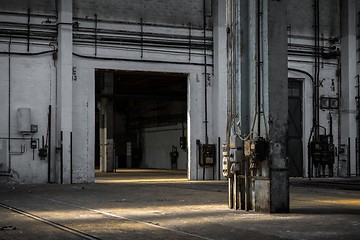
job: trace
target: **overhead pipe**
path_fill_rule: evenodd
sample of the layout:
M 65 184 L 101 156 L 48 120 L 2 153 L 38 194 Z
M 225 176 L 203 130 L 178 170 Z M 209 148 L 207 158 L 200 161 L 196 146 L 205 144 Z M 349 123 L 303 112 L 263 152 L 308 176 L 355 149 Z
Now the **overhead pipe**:
M 193 65 L 204 66 L 204 63 L 200 63 L 182 62 L 171 61 L 157 60 L 148 60 L 130 59 L 126 58 L 108 57 L 97 57 L 85 55 L 73 52 L 73 55 L 77 57 L 90 59 L 99 60 L 119 61 L 136 62 L 147 62 L 151 63 L 170 64 L 174 64 L 189 65 Z M 205 66 L 212 66 L 212 64 L 208 64 Z
M 172 25 L 168 24 L 150 23 L 146 23 L 146 26 L 157 27 L 169 28 L 176 29 L 185 29 L 188 27 L 181 25 Z M 105 19 L 98 19 L 98 22 L 104 23 L 130 25 L 137 25 L 140 23 L 136 22 L 126 21 L 121 21 Z M 95 19 L 89 18 L 74 17 L 73 20 L 76 21 L 93 22 L 94 20 Z M 193 26 L 193 29 L 196 30 L 201 30 L 203 29 L 200 25 L 199 27 Z
M 165 47 L 183 49 L 187 49 L 191 47 L 191 49 L 200 49 L 204 50 L 204 40 L 202 37 L 202 44 L 199 37 L 192 35 L 190 40 L 191 40 L 190 47 L 188 36 L 184 35 L 174 35 L 151 33 L 143 33 L 143 34 L 135 32 L 122 32 L 122 34 L 130 34 L 136 38 L 127 38 L 118 34 L 119 31 L 105 30 L 98 29 L 97 32 L 96 45 L 106 47 L 106 43 L 110 46 L 115 47 L 120 44 L 137 45 L 141 44 L 141 39 L 137 39 L 139 35 L 143 35 L 144 37 L 142 45 L 145 47 L 158 47 L 162 48 Z M 91 39 L 93 39 L 93 29 L 89 28 L 85 28 L 80 32 L 75 30 L 73 38 L 74 40 L 74 44 L 79 43 L 87 43 L 91 44 Z M 32 39 L 43 41 L 51 41 L 56 34 L 55 24 L 54 28 L 49 31 L 31 31 Z M 7 36 L 10 32 L 13 38 L 27 38 L 28 31 L 24 29 L 15 31 L 11 29 L 5 30 L 0 30 L 0 35 Z M 212 46 L 211 37 L 206 37 L 205 43 L 207 50 L 211 50 Z M 14 24 L 14 26 L 24 27 L 25 28 L 27 24 Z M 37 27 L 46 27 L 39 25 L 33 25 Z M 174 43 L 174 38 L 179 39 Z M 86 34 L 87 30 L 90 34 Z M 165 39 L 172 39 L 168 40 Z
M 29 52 L 30 48 L 30 21 L 31 17 L 30 12 L 30 8 L 28 8 L 28 14 L 27 29 L 27 52 Z
M 12 51 L 5 52 L 1 51 L 0 54 L 8 54 L 9 56 L 12 55 L 30 56 L 34 56 L 41 55 L 45 54 L 52 53 L 56 52 L 56 50 L 49 50 L 47 51 L 38 52 L 32 53 L 16 52 L 10 52 Z M 11 44 L 10 42 L 9 46 Z
M 139 36 L 140 36 L 141 32 L 141 28 L 139 33 L 139 31 L 125 30 L 120 30 L 108 29 L 98 28 L 97 31 L 98 34 L 115 35 Z M 170 39 L 168 38 L 173 39 L 177 38 L 182 39 L 185 41 L 188 40 L 189 35 L 183 34 L 176 34 L 149 32 L 143 32 L 143 36 L 151 38 L 152 37 L 156 37 Z M 94 34 L 94 28 L 86 27 L 78 27 L 74 29 L 74 32 Z M 199 34 L 200 35 L 191 35 L 192 39 L 198 40 L 199 41 L 203 40 L 203 36 Z M 213 38 L 209 37 L 206 37 L 207 40 L 211 40 Z M 143 22 L 142 24 L 143 26 L 147 26 L 148 25 Z M 193 31 L 194 29 L 191 25 L 191 30 Z M 186 30 L 188 31 L 189 26 Z M 185 28 L 184 31 L 185 33 Z

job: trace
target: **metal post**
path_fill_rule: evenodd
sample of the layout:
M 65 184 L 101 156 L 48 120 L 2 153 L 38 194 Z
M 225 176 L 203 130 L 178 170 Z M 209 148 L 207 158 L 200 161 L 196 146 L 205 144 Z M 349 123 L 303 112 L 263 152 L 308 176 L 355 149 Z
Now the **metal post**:
M 350 139 L 350 137 L 348 137 L 348 158 L 347 162 L 348 168 L 347 167 L 348 173 L 347 172 L 348 177 L 351 177 L 351 165 L 350 161 L 351 157 L 350 149 L 351 151 L 350 142 L 351 144 Z
M 233 194 L 234 196 L 233 192 L 234 194 L 233 189 L 233 178 L 229 177 L 228 180 L 228 198 L 229 202 L 228 205 L 231 210 L 234 206 L 234 203 Z
M 219 136 L 218 139 L 218 180 L 220 180 L 221 170 L 221 166 L 220 168 L 221 164 L 221 153 L 220 155 L 221 148 L 221 144 L 220 146 L 221 142 L 221 138 Z
M 245 210 L 248 211 L 250 210 L 249 204 L 250 200 L 249 191 L 249 170 L 248 172 L 249 166 L 249 161 L 248 157 L 246 157 L 245 162 Z
M 73 150 L 72 132 L 70 132 L 70 184 L 74 183 L 73 182 L 73 161 L 72 154 L 73 156 L 72 152 L 73 154 L 72 150 Z
M 204 106 L 205 114 L 205 121 L 204 119 L 205 125 L 205 144 L 208 144 L 208 121 L 207 96 L 207 88 L 208 82 L 207 84 L 208 79 L 207 66 L 207 58 L 206 39 L 206 0 L 203 0 L 203 38 L 204 64 L 204 90 L 205 94 L 204 98 L 204 102 L 205 108 Z
M 359 157 L 359 153 L 358 149 L 359 147 L 358 138 L 355 138 L 355 146 L 356 156 L 355 154 L 356 158 L 355 165 L 356 171 L 355 176 L 358 177 L 359 173 L 359 161 L 358 163 Z
M 50 183 L 51 179 L 51 138 L 52 140 L 51 135 L 51 116 L 52 118 L 51 113 L 52 115 L 51 110 L 51 105 L 49 105 L 48 122 L 48 128 L 49 134 L 48 132 L 49 136 L 48 134 L 49 139 L 48 148 L 48 183 Z
M 234 209 L 237 210 L 239 209 L 239 181 L 238 181 L 239 179 L 237 174 L 235 172 L 234 176 L 233 185 L 233 191 L 234 191 L 233 193 Z
M 63 131 L 61 131 L 60 134 L 60 143 L 61 141 L 60 145 L 61 143 L 60 148 L 60 183 L 63 184 Z

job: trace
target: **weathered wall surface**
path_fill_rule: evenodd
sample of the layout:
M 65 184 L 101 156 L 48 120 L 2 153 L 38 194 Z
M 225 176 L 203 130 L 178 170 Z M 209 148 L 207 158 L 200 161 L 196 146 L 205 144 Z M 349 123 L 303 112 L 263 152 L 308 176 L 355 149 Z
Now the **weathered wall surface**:
M 188 175 L 189 179 L 196 179 L 202 170 L 198 166 L 196 139 L 204 140 L 204 76 L 203 1 L 145 1 L 85 1 L 73 0 L 73 16 L 76 23 L 73 27 L 73 70 L 72 93 L 61 93 L 63 98 L 72 96 L 72 121 L 73 147 L 66 146 L 67 151 L 72 150 L 73 182 L 94 182 L 95 116 L 95 69 L 101 69 L 168 72 L 184 73 L 188 75 L 188 118 L 187 123 L 188 149 L 185 153 L 180 148 L 179 169 L 189 169 Z M 9 22 L 1 26 L 0 45 L 0 111 L 4 113 L 0 117 L 0 137 L 23 138 L 17 131 L 16 108 L 29 107 L 32 113 L 32 123 L 38 125 L 38 132 L 24 137 L 40 139 L 48 136 L 48 106 L 52 106 L 52 129 L 51 145 L 50 182 L 60 182 L 60 153 L 56 149 L 60 147 L 60 133 L 56 131 L 59 111 L 57 111 L 57 89 L 61 80 L 57 75 L 58 59 L 52 52 L 57 46 L 57 23 L 56 14 L 59 10 L 54 1 L 0 1 L 0 21 Z M 218 121 L 217 108 L 226 109 L 226 93 L 214 92 L 214 87 L 226 83 L 226 79 L 213 76 L 212 62 L 215 57 L 218 62 L 215 71 L 226 73 L 226 60 L 217 59 L 225 45 L 220 37 L 216 38 L 217 49 L 214 58 L 212 49 L 212 16 L 211 1 L 206 1 L 206 10 L 207 28 L 206 35 L 208 72 L 210 75 L 208 88 L 209 110 L 208 123 L 210 143 L 216 143 L 219 136 L 224 134 L 224 128 Z M 34 153 L 30 148 L 30 140 L 11 140 L 11 158 L 1 160 L 11 163 L 10 172 L 14 181 L 25 183 L 43 183 L 48 181 L 48 161 L 40 159 L 37 148 Z M 155 153 L 150 143 L 148 148 L 144 150 L 150 159 L 158 155 L 169 156 L 169 149 L 164 147 L 160 153 Z M 10 135 L 8 131 L 9 94 L 10 81 Z M 224 32 L 226 25 L 217 25 L 219 35 Z M 167 136 L 160 134 L 158 140 L 164 142 Z M 174 133 L 173 139 L 178 144 L 178 135 Z M 168 163 L 164 163 L 153 167 L 166 167 Z M 22 147 L 25 152 L 16 154 Z M 10 60 L 10 78 L 9 75 L 9 58 Z M 30 7 L 30 18 L 27 17 Z M 143 22 L 142 27 L 140 23 L 141 17 Z M 96 27 L 94 19 L 98 20 Z M 69 170 L 66 164 L 67 175 Z

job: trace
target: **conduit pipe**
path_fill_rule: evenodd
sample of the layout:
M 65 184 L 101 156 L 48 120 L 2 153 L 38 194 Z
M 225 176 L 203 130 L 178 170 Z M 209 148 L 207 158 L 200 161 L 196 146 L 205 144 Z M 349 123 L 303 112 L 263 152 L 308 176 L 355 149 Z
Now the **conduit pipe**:
M 11 143 L 10 139 L 11 135 L 11 43 L 12 39 L 10 34 L 10 38 L 8 48 L 8 151 L 9 155 L 8 164 L 8 173 L 10 173 L 11 169 L 11 153 L 10 155 L 11 149 Z
M 195 65 L 204 66 L 204 63 L 200 63 L 182 62 L 169 61 L 155 60 L 148 60 L 132 59 L 124 58 L 106 57 L 97 57 L 80 54 L 73 52 L 73 55 L 77 57 L 90 59 L 99 60 L 119 61 L 138 62 L 161 63 L 159 64 L 176 64 L 191 65 Z M 207 64 L 207 66 L 212 66 L 212 64 Z
M 261 79 L 262 58 L 261 53 L 262 49 L 261 42 L 262 41 L 261 34 L 261 27 L 262 29 L 261 22 L 261 17 L 262 13 L 261 8 L 261 0 L 257 0 L 257 33 L 256 31 L 257 37 L 257 74 L 256 78 L 257 84 L 257 107 L 256 105 L 257 112 L 256 117 L 257 115 L 257 131 L 258 137 L 261 137 L 261 116 L 260 118 L 261 112 L 261 85 L 262 77 Z
M 208 79 L 207 66 L 207 60 L 206 37 L 206 0 L 203 0 L 203 31 L 204 56 L 204 89 L 205 93 L 204 100 L 205 121 L 204 119 L 205 125 L 205 144 L 208 144 L 208 119 L 207 92 L 207 83 Z M 205 165 L 204 168 L 205 170 Z

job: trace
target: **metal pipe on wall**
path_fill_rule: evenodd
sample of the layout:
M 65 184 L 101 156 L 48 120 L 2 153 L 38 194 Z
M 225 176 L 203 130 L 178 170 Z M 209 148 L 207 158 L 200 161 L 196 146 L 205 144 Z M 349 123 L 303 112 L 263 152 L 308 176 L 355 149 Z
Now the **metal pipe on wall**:
M 61 131 L 60 134 L 60 183 L 63 184 L 63 131 Z
M 49 105 L 48 110 L 48 135 L 49 139 L 48 148 L 48 183 L 52 182 L 51 181 L 51 136 L 52 138 L 51 129 L 52 125 L 51 122 L 52 118 L 51 113 L 52 115 L 51 106 L 52 105 Z
M 360 164 L 360 75 L 357 75 L 357 96 L 355 97 L 357 110 L 357 114 L 356 118 L 357 122 L 357 130 L 356 147 L 356 175 L 357 177 L 360 173 L 360 168 L 359 170 Z
M 70 133 L 70 184 L 74 183 L 73 182 L 73 136 L 71 131 Z
M 256 78 L 257 86 L 257 94 L 256 92 L 257 98 L 257 107 L 256 105 L 257 112 L 256 117 L 257 115 L 257 133 L 259 138 L 261 135 L 261 116 L 260 118 L 261 110 L 261 69 L 262 65 L 261 54 L 261 26 L 261 17 L 262 13 L 261 8 L 261 0 L 257 0 L 257 28 L 256 32 L 257 38 L 257 74 Z
M 205 116 L 205 121 L 204 119 L 205 125 L 205 144 L 208 144 L 208 119 L 207 92 L 207 83 L 208 79 L 207 66 L 207 58 L 206 53 L 207 55 L 206 42 L 206 0 L 203 0 L 203 25 L 204 49 L 204 88 L 205 93 L 204 100 L 205 108 L 204 106 Z M 204 167 L 205 169 L 205 164 Z
M 8 151 L 9 155 L 8 164 L 8 173 L 10 173 L 11 169 L 11 153 L 10 155 L 11 149 L 11 143 L 10 139 L 11 135 L 11 43 L 12 39 L 10 34 L 10 38 L 8 48 Z
M 351 159 L 351 144 L 350 137 L 348 137 L 347 153 L 347 176 L 350 177 L 351 177 L 351 161 L 350 163 Z

